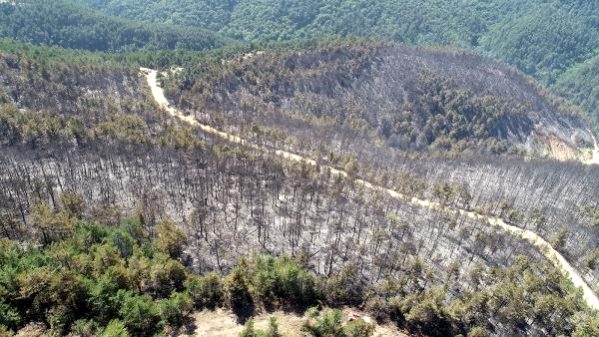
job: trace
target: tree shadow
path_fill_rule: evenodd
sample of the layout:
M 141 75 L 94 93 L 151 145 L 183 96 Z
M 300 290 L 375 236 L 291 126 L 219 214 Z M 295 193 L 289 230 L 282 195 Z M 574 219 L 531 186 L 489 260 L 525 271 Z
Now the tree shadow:
M 186 317 L 182 325 L 182 332 L 186 334 L 187 335 L 194 336 L 198 327 L 194 318 L 192 317 Z
M 246 298 L 235 301 L 232 306 L 232 311 L 235 315 L 239 324 L 245 324 L 247 321 L 249 319 L 255 315 L 256 309 L 253 299 L 250 297 L 246 297 Z

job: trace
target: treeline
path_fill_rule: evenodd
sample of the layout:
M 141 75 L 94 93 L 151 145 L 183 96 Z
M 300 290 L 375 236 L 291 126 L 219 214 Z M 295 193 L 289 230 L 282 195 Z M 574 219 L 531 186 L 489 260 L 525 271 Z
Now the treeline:
M 254 50 L 255 45 L 232 44 L 224 47 L 202 52 L 181 49 L 169 50 L 140 50 L 117 52 L 92 52 L 80 49 L 71 49 L 55 46 L 38 45 L 31 43 L 22 42 L 7 38 L 0 38 L 0 53 L 42 63 L 54 63 L 67 64 L 74 67 L 85 67 L 93 65 L 106 68 L 128 68 L 137 70 L 140 66 L 155 69 L 168 69 L 174 66 L 192 67 L 206 60 L 225 59 L 246 51 Z
M 212 32 L 193 28 L 185 28 L 160 24 L 146 24 L 112 17 L 104 15 L 66 1 L 26 1 L 4 2 L 0 5 L 0 37 L 5 37 L 38 45 L 55 46 L 93 51 L 126 51 L 140 49 L 161 50 L 184 49 L 200 51 L 221 46 L 226 42 Z
M 172 222 L 163 221 L 154 228 L 148 227 L 143 218 L 138 216 L 125 221 L 119 226 L 108 227 L 78 220 L 86 204 L 75 195 L 64 193 L 61 198 L 64 209 L 54 212 L 41 203 L 34 214 L 35 231 L 42 246 L 25 248 L 16 241 L 2 240 L 0 258 L 0 336 L 10 336 L 9 331 L 18 331 L 21 327 L 38 328 L 58 335 L 93 336 L 154 336 L 164 331 L 172 331 L 184 323 L 191 310 L 227 306 L 235 310 L 243 310 L 246 306 L 261 303 L 275 304 L 285 302 L 294 304 L 313 303 L 319 298 L 315 277 L 303 270 L 289 258 L 256 257 L 251 264 L 244 260 L 225 277 L 214 273 L 201 276 L 189 273 L 179 260 L 185 246 L 185 236 Z M 248 287 L 250 280 L 252 285 L 251 296 Z
M 77 221 L 72 208 L 58 213 L 44 211 L 41 204 L 36 219 L 45 245 L 40 248 L 33 247 L 25 248 L 15 241 L 3 240 L 0 256 L 0 291 L 2 295 L 0 302 L 0 323 L 3 336 L 11 336 L 10 332 L 26 327 L 41 329 L 42 333 L 47 329 L 59 335 L 145 336 L 152 336 L 167 326 L 180 324 L 182 320 L 193 308 L 193 299 L 186 290 L 187 273 L 183 265 L 172 258 L 167 236 L 177 234 L 176 229 L 171 225 L 165 224 L 154 232 L 158 239 L 151 243 L 149 233 L 145 232 L 138 220 L 125 222 L 119 227 L 106 227 Z M 42 322 L 41 328 L 30 324 Z M 69 207 L 75 206 L 71 197 Z

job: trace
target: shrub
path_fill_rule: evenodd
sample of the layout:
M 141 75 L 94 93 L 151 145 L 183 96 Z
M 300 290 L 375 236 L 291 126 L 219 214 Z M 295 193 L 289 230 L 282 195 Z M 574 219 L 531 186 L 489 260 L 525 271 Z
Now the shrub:
M 182 255 L 184 246 L 186 245 L 186 237 L 184 233 L 179 229 L 177 227 L 175 223 L 169 220 L 160 222 L 156 227 L 156 231 L 159 237 L 155 241 L 156 247 L 162 252 L 168 255 L 172 258 L 177 259 Z
M 99 324 L 93 320 L 82 319 L 74 322 L 71 328 L 70 336 L 87 337 L 94 337 L 98 336 L 101 331 Z
M 228 306 L 238 315 L 245 315 L 253 313 L 254 303 L 250 291 L 250 284 L 251 286 L 249 266 L 245 259 L 241 259 L 237 266 L 235 266 L 225 280 L 225 290 Z
M 150 297 L 146 295 L 142 296 L 135 295 L 127 291 L 120 290 L 117 295 L 121 304 L 118 312 L 127 330 L 136 336 L 152 336 L 158 326 L 160 319 L 157 307 Z
M 303 327 L 304 331 L 314 337 L 328 336 L 341 337 L 345 337 L 342 325 L 342 314 L 340 310 L 334 310 L 330 312 L 317 319 L 315 323 L 306 322 Z
M 163 323 L 167 325 L 177 326 L 183 323 L 183 319 L 190 313 L 193 307 L 191 297 L 186 293 L 173 293 L 169 299 L 162 300 L 159 306 L 160 316 Z
M 272 257 L 258 257 L 255 262 L 254 275 L 252 279 L 252 283 L 256 294 L 259 300 L 267 304 L 271 304 L 274 302 L 285 302 L 297 305 L 305 305 L 314 303 L 318 298 L 318 292 L 315 285 L 316 283 L 314 277 L 300 267 L 292 260 L 286 257 L 276 259 Z
M 374 325 L 366 322 L 362 319 L 358 319 L 347 323 L 346 327 L 344 329 L 346 336 L 351 337 L 368 337 L 373 335 L 374 331 Z
M 13 335 L 5 326 L 1 325 L 0 326 L 0 337 L 12 337 Z
M 346 305 L 358 305 L 362 303 L 363 293 L 363 288 L 359 276 L 355 267 L 351 265 L 347 265 L 339 272 L 333 275 L 327 279 L 325 293 L 326 291 L 327 301 L 335 306 Z
M 209 309 L 213 309 L 221 304 L 224 296 L 223 291 L 223 286 L 220 275 L 214 273 L 210 273 L 204 276 L 192 276 L 187 279 L 185 283 L 185 287 L 189 293 L 196 307 L 200 308 L 204 307 Z
M 0 302 L 0 326 L 15 328 L 19 325 L 21 321 L 21 317 L 19 313 L 16 308 L 14 308 L 9 305 L 5 303 Z
M 101 337 L 129 337 L 130 335 L 125 325 L 122 321 L 116 320 L 112 320 L 104 330 L 101 335 Z

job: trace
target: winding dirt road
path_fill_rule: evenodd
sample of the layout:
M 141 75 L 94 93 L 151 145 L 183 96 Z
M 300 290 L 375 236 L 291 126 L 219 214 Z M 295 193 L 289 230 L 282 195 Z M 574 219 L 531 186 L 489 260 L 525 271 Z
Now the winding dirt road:
M 534 232 L 510 225 L 501 219 L 462 209 L 451 209 L 436 202 L 424 199 L 411 198 L 392 190 L 373 184 L 361 179 L 354 179 L 355 183 L 371 190 L 384 193 L 395 199 L 410 203 L 416 206 L 438 210 L 442 210 L 459 214 L 475 220 L 485 221 L 490 225 L 497 227 L 510 234 L 524 239 L 534 246 L 557 268 L 572 281 L 575 286 L 582 289 L 584 299 L 589 307 L 599 311 L 599 298 L 579 274 L 575 268 L 570 265 L 568 261 L 545 240 Z M 157 103 L 174 117 L 179 119 L 199 128 L 203 131 L 219 137 L 229 142 L 260 150 L 268 150 L 260 146 L 248 142 L 237 136 L 226 133 L 209 126 L 200 123 L 192 116 L 185 115 L 177 109 L 171 106 L 164 94 L 163 89 L 157 84 L 157 71 L 145 68 L 140 68 L 146 77 L 153 96 Z M 287 160 L 317 166 L 317 162 L 308 158 L 282 150 L 277 150 L 273 154 Z M 347 172 L 328 166 L 320 166 L 336 176 L 348 177 Z M 599 147 L 593 153 L 593 159 L 599 165 Z

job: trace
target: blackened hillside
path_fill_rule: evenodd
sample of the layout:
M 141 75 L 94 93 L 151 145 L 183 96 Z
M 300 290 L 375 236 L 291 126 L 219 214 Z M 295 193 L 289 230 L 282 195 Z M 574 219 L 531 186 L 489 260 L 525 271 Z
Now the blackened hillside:
M 404 151 L 461 152 L 496 154 L 521 152 L 562 159 L 574 158 L 579 155 L 577 147 L 592 146 L 592 138 L 577 109 L 550 95 L 532 80 L 516 71 L 484 58 L 461 51 L 422 49 L 362 43 L 358 44 L 329 44 L 307 50 L 276 52 L 257 52 L 218 64 L 206 62 L 169 85 L 168 93 L 176 104 L 197 114 L 199 118 L 216 124 L 224 122 L 229 126 L 240 129 L 245 125 L 252 124 L 284 131 L 292 142 L 310 147 L 311 140 L 317 139 L 338 147 L 348 141 L 351 147 L 384 145 Z

